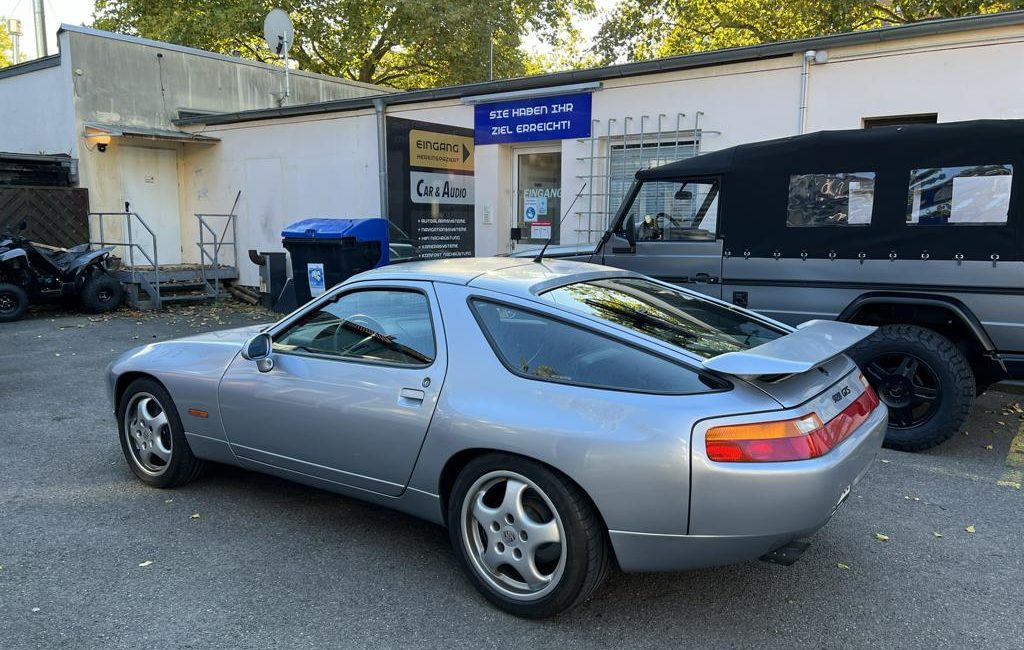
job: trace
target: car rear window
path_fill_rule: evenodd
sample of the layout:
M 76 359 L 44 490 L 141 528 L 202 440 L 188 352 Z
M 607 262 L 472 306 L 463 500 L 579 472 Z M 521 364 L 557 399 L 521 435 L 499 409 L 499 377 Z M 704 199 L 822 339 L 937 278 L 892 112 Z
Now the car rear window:
M 756 319 L 741 311 L 706 300 L 694 295 L 641 278 L 613 278 L 571 284 L 546 291 L 541 297 L 562 306 L 579 311 L 663 341 L 706 358 L 755 347 L 785 335 L 786 331 Z
M 481 327 L 498 357 L 510 371 L 525 378 L 592 388 L 663 394 L 696 394 L 727 388 L 727 384 L 672 360 L 644 351 L 618 340 L 530 310 L 478 299 L 472 301 L 473 310 Z

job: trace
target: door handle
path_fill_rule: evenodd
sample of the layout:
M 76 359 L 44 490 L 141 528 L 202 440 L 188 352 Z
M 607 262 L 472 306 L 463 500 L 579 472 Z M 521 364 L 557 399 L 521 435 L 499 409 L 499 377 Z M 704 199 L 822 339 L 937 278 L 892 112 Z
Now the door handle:
M 400 389 L 399 402 L 400 404 L 410 406 L 418 406 L 425 400 L 425 393 L 423 390 L 407 388 Z
M 635 247 L 630 246 L 628 247 L 613 247 L 611 251 L 615 254 L 635 254 Z
M 718 282 L 719 278 L 710 276 L 708 273 L 698 273 L 694 275 L 693 281 L 697 283 L 708 283 L 712 284 Z

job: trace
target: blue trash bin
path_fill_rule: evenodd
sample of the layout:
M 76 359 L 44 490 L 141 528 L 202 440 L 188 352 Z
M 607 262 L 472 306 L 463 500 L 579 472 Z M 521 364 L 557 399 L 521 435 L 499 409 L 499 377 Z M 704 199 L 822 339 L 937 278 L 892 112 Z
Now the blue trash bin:
M 298 304 L 302 304 L 358 273 L 389 264 L 388 220 L 381 218 L 344 219 L 314 218 L 299 221 L 287 226 L 282 232 L 282 242 L 291 257 L 295 295 Z

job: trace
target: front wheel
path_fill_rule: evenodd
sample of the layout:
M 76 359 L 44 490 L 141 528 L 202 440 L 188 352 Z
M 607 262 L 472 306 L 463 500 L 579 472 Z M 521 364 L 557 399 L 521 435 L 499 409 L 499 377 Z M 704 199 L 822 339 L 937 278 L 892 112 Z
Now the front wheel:
M 205 463 L 195 457 L 189 446 L 178 414 L 171 398 L 162 385 L 152 379 L 142 377 L 132 382 L 119 400 L 118 411 L 119 436 L 123 453 L 130 467 L 139 480 L 153 487 L 170 488 L 192 481 L 201 473 Z
M 80 296 L 81 304 L 86 311 L 93 313 L 100 313 L 112 311 L 118 308 L 123 300 L 124 292 L 121 283 L 115 278 L 102 271 L 98 271 L 84 281 L 81 289 Z
M 873 335 L 851 350 L 851 354 L 858 363 L 869 381 L 889 410 L 889 423 L 884 446 L 902 451 L 920 451 L 936 446 L 954 435 L 966 421 L 975 396 L 975 379 L 969 363 L 961 351 L 948 339 L 932 330 L 912 325 L 888 325 L 882 327 Z
M 563 475 L 527 459 L 503 454 L 490 454 L 473 459 L 456 479 L 448 505 L 448 524 L 451 542 L 469 579 L 486 598 L 501 609 L 518 616 L 533 618 L 553 616 L 576 606 L 590 596 L 607 575 L 610 559 L 604 528 L 595 508 L 580 488 Z
M 0 283 L 0 322 L 11 322 L 21 319 L 27 311 L 29 303 L 27 294 L 23 288 L 17 285 L 6 283 Z

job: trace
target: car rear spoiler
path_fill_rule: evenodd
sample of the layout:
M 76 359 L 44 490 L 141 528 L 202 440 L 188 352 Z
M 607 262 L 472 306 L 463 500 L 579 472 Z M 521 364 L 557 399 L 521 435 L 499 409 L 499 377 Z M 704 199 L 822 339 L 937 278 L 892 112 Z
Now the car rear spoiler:
M 826 320 L 811 320 L 802 324 L 792 333 L 748 350 L 726 353 L 703 361 L 704 368 L 717 372 L 742 377 L 752 377 L 768 375 L 786 375 L 803 373 L 823 364 L 872 334 L 878 328 Z

